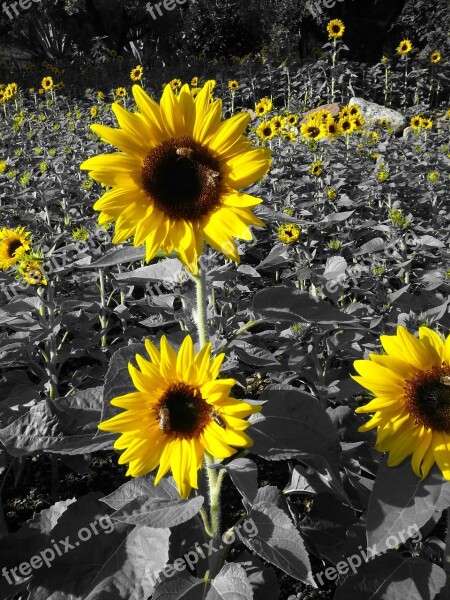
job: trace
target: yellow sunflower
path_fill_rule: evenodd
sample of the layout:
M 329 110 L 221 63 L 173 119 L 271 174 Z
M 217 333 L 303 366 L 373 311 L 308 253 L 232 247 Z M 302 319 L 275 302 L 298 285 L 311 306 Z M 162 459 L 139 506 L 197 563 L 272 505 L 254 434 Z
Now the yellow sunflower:
M 25 231 L 25 227 L 17 227 L 14 231 L 5 227 L 0 230 L 0 267 L 5 271 L 18 262 L 31 245 L 30 232 Z
M 285 122 L 284 118 L 280 116 L 274 116 L 270 121 L 272 125 L 276 132 L 278 132 L 282 130 L 284 126 Z
M 338 124 L 343 135 L 349 135 L 353 133 L 357 128 L 357 127 L 353 118 L 348 117 L 344 117 L 339 120 Z
M 142 79 L 144 70 L 142 66 L 141 65 L 137 65 L 130 73 L 130 77 L 132 81 L 139 81 Z
M 201 88 L 191 88 L 191 95 L 194 100 L 196 99 L 198 95 L 201 90 Z
M 310 168 L 310 172 L 312 175 L 317 177 L 321 175 L 323 170 L 323 163 L 319 161 L 312 163 Z
M 114 398 L 110 404 L 126 410 L 98 425 L 100 430 L 122 433 L 113 446 L 119 450 L 124 450 L 119 459 L 119 464 L 128 463 L 127 475 L 137 477 L 150 472 L 159 467 L 155 481 L 155 486 L 171 468 L 181 498 L 187 498 L 192 488 L 197 488 L 198 470 L 202 467 L 205 451 L 215 458 L 222 459 L 232 456 L 236 451 L 234 447 L 247 448 L 254 443 L 244 431 L 251 425 L 244 419 L 260 410 L 260 406 L 254 406 L 230 397 L 230 391 L 235 383 L 235 379 L 217 379 L 225 355 L 221 354 L 211 360 L 211 343 L 206 344 L 196 355 L 191 337 L 187 334 L 177 354 L 163 335 L 160 342 L 160 352 L 148 338 L 144 344 L 151 361 L 136 354 L 137 369 L 130 363 L 127 368 L 137 391 Z
M 93 117 L 97 117 L 98 115 L 98 108 L 95 106 L 94 106 L 90 108 L 90 116 Z
M 262 121 L 259 125 L 256 131 L 257 135 L 261 140 L 266 141 L 272 139 L 276 135 L 276 131 L 271 121 Z
M 326 125 L 318 114 L 316 112 L 308 118 L 307 122 L 301 125 L 301 134 L 308 139 L 317 141 L 323 138 L 326 134 Z
M 398 54 L 402 55 L 406 55 L 410 53 L 413 47 L 411 41 L 409 40 L 404 40 L 398 45 L 397 50 Z
M 263 102 L 259 102 L 255 107 L 255 111 L 256 115 L 261 116 L 265 115 L 270 109 L 268 109 L 267 105 L 262 103 Z
M 52 77 L 48 76 L 47 76 L 42 79 L 41 85 L 44 90 L 49 91 L 53 88 L 53 81 Z
M 326 134 L 328 138 L 333 139 L 337 138 L 341 133 L 341 130 L 339 124 L 334 121 L 334 119 L 330 119 L 326 124 Z
M 298 116 L 295 114 L 290 114 L 286 117 L 286 121 L 288 125 L 293 126 L 293 127 L 297 125 L 298 121 Z
M 295 242 L 299 239 L 301 234 L 301 230 L 299 226 L 294 223 L 287 223 L 282 225 L 278 229 L 278 239 L 285 244 L 290 244 Z
M 425 129 L 431 129 L 433 125 L 433 121 L 431 119 L 427 118 L 421 118 L 421 127 Z
M 81 168 L 91 171 L 91 177 L 111 187 L 93 207 L 101 211 L 99 225 L 116 222 L 114 243 L 121 243 L 134 236 L 134 247 L 146 244 L 146 262 L 150 261 L 160 249 L 169 254 L 174 250 L 193 274 L 198 274 L 198 259 L 202 252 L 204 240 L 232 261 L 239 262 L 239 255 L 233 237 L 248 240 L 253 238 L 248 226 L 265 226 L 252 212 L 252 208 L 263 201 L 238 191 L 260 179 L 270 168 L 270 150 L 263 148 L 252 148 L 251 143 L 243 134 L 250 120 L 249 113 L 240 113 L 222 123 L 222 100 L 212 101 L 211 84 L 207 81 L 194 102 L 187 83 L 176 97 L 170 86 L 166 86 L 159 105 L 148 96 L 141 86 L 133 85 L 133 94 L 140 112 L 132 113 L 117 105 L 112 107 L 121 129 L 115 129 L 100 125 L 91 125 L 92 130 L 103 139 L 119 148 L 121 152 L 93 157 L 82 163 Z
M 17 278 L 22 278 L 30 285 L 47 285 L 47 282 L 43 268 L 43 259 L 41 254 L 33 254 L 29 255 L 25 254 L 17 266 Z
M 441 57 L 442 59 L 440 52 L 436 51 L 430 55 L 430 61 L 435 64 L 441 61 Z
M 198 76 L 194 76 L 191 81 L 191 86 L 195 88 L 198 87 L 199 81 L 199 80 Z
M 359 429 L 365 431 L 378 427 L 376 448 L 382 452 L 389 452 L 388 466 L 397 466 L 408 456 L 412 454 L 411 465 L 414 473 L 422 479 L 426 477 L 435 461 L 446 479 L 450 481 L 450 335 L 444 340 L 432 330 L 426 327 L 420 327 L 418 339 L 400 325 L 395 336 L 381 336 L 380 341 L 387 355 L 369 355 L 369 359 L 355 361 L 354 365 L 359 376 L 352 377 L 376 396 L 366 405 L 355 409 L 359 413 L 374 413 L 374 417 Z
M 239 84 L 237 80 L 230 80 L 228 83 L 228 87 L 232 92 L 236 91 L 239 87 Z
M 182 84 L 181 80 L 177 78 L 173 79 L 172 79 L 169 84 L 174 91 L 175 91 L 181 88 Z
M 422 119 L 420 115 L 416 115 L 412 117 L 410 122 L 410 126 L 413 130 L 417 130 L 421 128 L 422 124 Z
M 117 87 L 115 91 L 115 96 L 118 97 L 125 97 L 127 94 L 127 92 L 125 88 L 123 87 Z
M 343 22 L 342 21 L 338 19 L 334 19 L 329 22 L 327 26 L 327 30 L 328 32 L 329 38 L 336 39 L 341 38 L 343 35 L 345 30 L 345 26 Z

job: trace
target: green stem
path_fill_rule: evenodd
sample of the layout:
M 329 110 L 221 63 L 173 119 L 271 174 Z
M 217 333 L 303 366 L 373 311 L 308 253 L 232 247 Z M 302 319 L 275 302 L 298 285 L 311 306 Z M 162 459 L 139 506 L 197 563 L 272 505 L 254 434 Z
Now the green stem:
M 443 568 L 447 576 L 447 580 L 446 593 L 443 600 L 450 600 L 450 507 L 447 510 L 447 526 L 446 541 L 443 560 Z
M 208 467 L 216 461 L 212 455 L 205 451 L 205 462 L 207 470 L 209 486 L 210 504 L 210 524 L 212 537 L 218 537 L 220 534 L 220 520 L 221 516 L 220 511 L 220 495 L 221 487 L 226 470 L 222 469 L 218 472 L 214 469 Z
M 200 268 L 199 276 L 194 276 L 197 292 L 197 314 L 196 318 L 199 342 L 201 347 L 205 346 L 207 342 L 207 319 L 206 296 L 206 279 L 204 271 Z

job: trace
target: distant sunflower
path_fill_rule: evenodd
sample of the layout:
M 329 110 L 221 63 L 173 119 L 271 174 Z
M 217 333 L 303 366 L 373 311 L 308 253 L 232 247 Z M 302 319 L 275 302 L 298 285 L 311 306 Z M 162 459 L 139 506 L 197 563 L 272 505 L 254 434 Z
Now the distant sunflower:
M 196 355 L 191 337 L 187 334 L 177 354 L 163 335 L 160 342 L 160 352 L 148 338 L 144 344 L 151 361 L 136 354 L 137 369 L 130 363 L 128 369 L 136 391 L 114 398 L 110 404 L 126 410 L 98 425 L 100 430 L 122 433 L 113 446 L 118 450 L 124 450 L 119 459 L 119 464 L 128 464 L 127 476 L 139 477 L 159 467 L 155 480 L 156 486 L 171 468 L 181 498 L 188 498 L 192 488 L 198 488 L 198 470 L 202 467 L 205 451 L 217 459 L 227 458 L 236 453 L 235 448 L 249 448 L 253 442 L 245 432 L 250 424 L 244 419 L 260 410 L 260 406 L 254 406 L 229 396 L 231 389 L 235 383 L 235 379 L 217 379 L 225 355 L 221 354 L 211 360 L 211 343 L 206 344 Z
M 90 108 L 90 116 L 93 117 L 97 117 L 98 115 L 98 108 L 95 106 L 94 106 Z
M 351 105 L 349 105 L 349 116 L 352 117 L 361 117 L 361 110 L 359 106 L 355 104 Z
M 193 76 L 191 82 L 191 86 L 194 88 L 198 87 L 199 81 L 199 80 L 198 76 Z
M 440 52 L 436 51 L 430 55 L 430 61 L 435 64 L 441 61 L 441 57 L 442 59 Z
M 288 140 L 290 142 L 295 142 L 297 141 L 297 137 L 294 132 L 290 131 L 288 131 L 283 134 L 284 139 Z
M 351 107 L 348 105 L 344 105 L 340 110 L 339 114 L 339 118 L 346 118 L 350 117 L 351 113 Z
M 239 84 L 237 80 L 230 80 L 228 83 L 228 87 L 232 92 L 236 91 L 239 87 Z
M 338 124 L 342 133 L 342 134 L 347 135 L 354 133 L 357 128 L 353 118 L 348 117 L 344 117 L 339 120 Z
M 257 135 L 261 140 L 266 141 L 272 139 L 276 135 L 276 131 L 271 121 L 262 121 L 259 125 L 256 131 Z
M 334 121 L 334 119 L 330 120 L 326 123 L 326 134 L 330 139 L 334 139 L 338 137 L 339 136 L 341 132 L 339 124 Z
M 191 95 L 194 100 L 196 99 L 198 95 L 201 90 L 201 88 L 191 88 Z
M 435 461 L 446 479 L 450 481 L 450 335 L 444 340 L 432 330 L 426 327 L 420 327 L 418 339 L 400 325 L 395 335 L 381 336 L 380 341 L 387 355 L 370 354 L 369 359 L 355 361 L 354 366 L 359 375 L 352 377 L 376 396 L 369 403 L 356 409 L 356 413 L 375 413 L 358 431 L 367 431 L 377 427 L 377 450 L 389 453 L 388 466 L 397 466 L 408 456 L 412 454 L 411 465 L 414 473 L 422 479 L 426 477 Z
M 291 126 L 296 126 L 298 122 L 299 119 L 297 115 L 295 114 L 289 114 L 286 118 L 286 123 Z
M 295 242 L 299 239 L 301 234 L 301 230 L 299 226 L 294 223 L 287 223 L 282 225 L 278 229 L 278 239 L 285 244 L 290 244 Z
M 336 39 L 340 38 L 343 36 L 345 29 L 344 23 L 340 20 L 338 19 L 334 19 L 329 22 L 327 26 L 327 30 L 328 32 L 329 38 Z
M 398 54 L 402 55 L 406 55 L 410 53 L 411 52 L 413 47 L 411 41 L 409 40 L 404 40 L 398 45 L 397 50 Z
M 14 231 L 5 227 L 0 230 L 0 267 L 5 271 L 17 263 L 31 246 L 30 232 L 25 231 L 25 227 L 17 227 Z
M 141 65 L 137 65 L 130 73 L 130 77 L 132 81 L 141 81 L 143 74 L 144 69 Z
M 169 84 L 174 92 L 181 88 L 182 84 L 181 80 L 177 78 L 170 80 Z
M 301 134 L 308 139 L 317 141 L 325 137 L 326 133 L 326 125 L 321 120 L 320 116 L 315 115 L 311 115 L 306 122 L 301 125 Z
M 99 225 L 116 222 L 114 242 L 119 244 L 134 236 L 134 246 L 146 245 L 146 262 L 150 261 L 160 249 L 169 254 L 173 251 L 177 252 L 181 260 L 194 274 L 198 274 L 198 259 L 202 252 L 204 240 L 229 259 L 239 262 L 239 255 L 233 237 L 248 240 L 253 238 L 248 226 L 265 226 L 252 212 L 252 208 L 263 201 L 238 191 L 260 179 L 268 170 L 271 162 L 269 149 L 252 147 L 250 142 L 243 134 L 250 120 L 249 113 L 240 113 L 221 123 L 222 100 L 212 101 L 211 86 L 208 81 L 194 101 L 187 84 L 176 96 L 170 86 L 166 86 L 159 106 L 139 85 L 133 86 L 134 98 L 140 112 L 132 113 L 116 104 L 112 107 L 121 129 L 115 129 L 100 125 L 91 125 L 92 130 L 106 141 L 116 146 L 121 152 L 93 157 L 83 163 L 80 168 L 91 171 L 91 178 L 111 187 L 94 206 L 94 210 L 100 210 Z
M 260 102 L 261 103 L 256 104 L 255 109 L 255 111 L 256 115 L 260 116 L 264 116 L 268 111 L 267 105 L 264 104 Z
M 318 161 L 313 163 L 312 163 L 310 168 L 310 172 L 312 175 L 317 177 L 321 175 L 323 171 L 323 166 L 322 162 Z
M 333 117 L 330 111 L 326 109 L 323 109 L 313 114 L 316 114 L 318 118 L 320 118 L 323 123 L 325 123 L 331 119 L 333 118 Z
M 17 265 L 17 278 L 22 278 L 30 285 L 48 285 L 43 267 L 43 259 L 42 255 L 34 254 L 29 255 L 25 254 L 22 259 Z
M 410 125 L 413 130 L 417 130 L 421 128 L 422 126 L 422 119 L 420 115 L 416 115 L 411 118 Z
M 53 81 L 52 77 L 48 76 L 43 78 L 41 84 L 42 88 L 46 91 L 50 91 L 53 87 Z
M 285 119 L 283 117 L 279 116 L 274 116 L 270 121 L 273 127 L 277 133 L 280 132 L 283 128 L 285 123 Z
M 115 95 L 118 97 L 125 97 L 127 94 L 127 92 L 125 88 L 123 87 L 117 87 L 115 91 Z
M 421 127 L 427 130 L 432 128 L 433 124 L 432 120 L 428 118 L 421 118 Z

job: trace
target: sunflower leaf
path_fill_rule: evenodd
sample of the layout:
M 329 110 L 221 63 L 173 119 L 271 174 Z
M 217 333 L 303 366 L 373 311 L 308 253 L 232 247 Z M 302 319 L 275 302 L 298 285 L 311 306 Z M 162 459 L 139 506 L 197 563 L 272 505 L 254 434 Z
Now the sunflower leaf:
M 146 496 L 140 496 L 123 507 L 114 513 L 110 518 L 114 521 L 156 528 L 170 528 L 185 522 L 194 517 L 199 511 L 203 504 L 204 500 L 203 496 L 198 496 L 188 500 L 179 499 L 175 500 L 170 499 L 150 498 Z

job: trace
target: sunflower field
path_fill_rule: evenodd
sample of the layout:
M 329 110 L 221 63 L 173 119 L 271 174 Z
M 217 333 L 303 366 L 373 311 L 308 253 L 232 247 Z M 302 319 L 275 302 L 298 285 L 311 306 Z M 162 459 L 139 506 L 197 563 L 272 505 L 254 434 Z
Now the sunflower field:
M 399 38 L 390 53 L 371 65 L 352 61 L 345 20 L 335 18 L 323 24 L 324 43 L 313 60 L 281 55 L 270 45 L 244 57 L 200 55 L 162 67 L 110 49 L 99 39 L 92 56 L 22 65 L 6 60 L 0 66 L 0 600 L 294 600 L 299 599 L 450 600 L 450 194 L 449 40 L 437 45 L 431 35 L 419 48 L 412 36 Z

